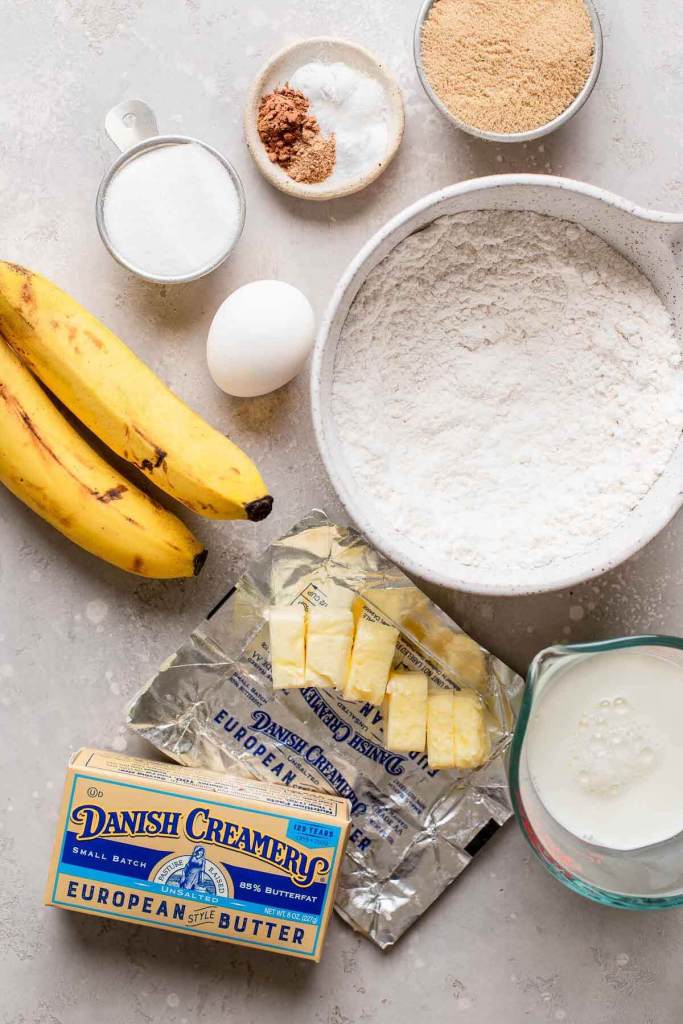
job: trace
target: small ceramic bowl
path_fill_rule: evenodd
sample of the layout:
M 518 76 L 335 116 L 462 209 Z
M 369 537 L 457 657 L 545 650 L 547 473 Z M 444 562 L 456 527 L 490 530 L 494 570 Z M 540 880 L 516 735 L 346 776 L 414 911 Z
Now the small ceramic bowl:
M 393 159 L 402 139 L 404 127 L 404 109 L 399 87 L 390 72 L 370 53 L 361 47 L 335 38 L 317 37 L 294 44 L 275 55 L 261 71 L 252 85 L 245 108 L 245 133 L 247 145 L 258 168 L 266 179 L 279 190 L 299 198 L 322 201 L 349 195 L 358 192 L 377 179 Z M 272 163 L 259 136 L 257 128 L 258 111 L 261 98 L 275 89 L 284 86 L 299 67 L 312 61 L 342 62 L 379 82 L 383 87 L 388 114 L 388 145 L 383 159 L 362 175 L 333 183 L 328 180 L 315 184 L 293 181 L 279 165 Z
M 562 113 L 542 126 L 523 132 L 498 133 L 481 130 L 459 119 L 445 104 L 433 90 L 422 61 L 421 39 L 423 27 L 435 0 L 424 0 L 416 21 L 413 44 L 415 62 L 418 76 L 427 95 L 433 104 L 452 125 L 477 138 L 496 142 L 517 143 L 530 141 L 548 134 L 565 124 L 580 110 L 590 95 L 597 81 L 601 68 L 603 49 L 603 39 L 600 21 L 592 0 L 584 0 L 591 22 L 594 40 L 593 64 L 589 75 L 583 87 L 573 101 Z

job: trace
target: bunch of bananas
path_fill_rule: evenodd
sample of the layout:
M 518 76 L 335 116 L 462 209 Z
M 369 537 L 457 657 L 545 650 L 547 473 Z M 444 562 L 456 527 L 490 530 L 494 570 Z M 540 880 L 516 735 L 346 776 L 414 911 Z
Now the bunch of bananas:
M 39 380 L 97 437 L 167 493 L 194 511 L 209 518 L 262 520 L 269 514 L 273 502 L 255 465 L 235 444 L 207 424 L 168 389 L 123 342 L 52 282 L 15 264 L 0 261 L 0 480 L 22 501 L 82 548 L 129 572 L 158 579 L 195 576 L 205 561 L 206 551 L 184 524 L 109 465 L 67 421 L 40 385 Z

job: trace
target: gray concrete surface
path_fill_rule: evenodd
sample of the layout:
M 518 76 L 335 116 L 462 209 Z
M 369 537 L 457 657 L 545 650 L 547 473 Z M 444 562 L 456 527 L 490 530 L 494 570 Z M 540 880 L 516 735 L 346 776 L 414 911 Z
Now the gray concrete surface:
M 434 188 L 477 175 L 507 171 L 551 172 L 597 183 L 649 206 L 683 211 L 680 129 L 683 104 L 683 6 L 666 0 L 599 0 L 607 44 L 602 76 L 590 103 L 568 127 L 540 144 L 508 148 L 476 142 L 448 128 L 421 93 L 411 61 L 411 31 L 419 0 L 185 0 L 0 0 L 0 252 L 56 279 L 133 345 L 179 393 L 255 455 L 277 498 L 275 515 L 260 526 L 194 523 L 212 551 L 203 576 L 192 583 L 152 583 L 125 576 L 72 547 L 4 491 L 0 495 L 0 1024 L 188 1024 L 195 1021 L 338 1023 L 443 1020 L 565 1021 L 569 1024 L 661 1024 L 681 1018 L 682 913 L 640 915 L 598 908 L 563 890 L 535 863 L 513 824 L 505 828 L 470 869 L 392 952 L 383 955 L 335 919 L 321 966 L 41 908 L 41 897 L 64 768 L 70 752 L 85 742 L 140 752 L 121 726 L 125 701 L 262 547 L 313 504 L 343 515 L 320 464 L 311 431 L 305 375 L 279 394 L 253 401 L 232 401 L 215 390 L 204 367 L 204 342 L 212 312 L 231 289 L 255 277 L 282 277 L 303 288 L 320 312 L 344 264 L 371 232 L 406 204 Z M 258 175 L 241 140 L 242 104 L 249 82 L 267 56 L 298 36 L 334 33 L 370 46 L 395 71 L 405 94 L 408 127 L 400 154 L 386 175 L 359 197 L 322 205 L 304 205 L 274 192 Z M 108 107 L 137 95 L 155 107 L 162 130 L 195 133 L 228 153 L 244 177 L 248 198 L 247 230 L 231 262 L 210 278 L 185 287 L 163 288 L 138 283 L 111 260 L 99 242 L 94 219 L 94 191 L 114 154 L 101 128 Z M 590 639 L 638 631 L 681 632 L 683 523 L 679 517 L 640 557 L 610 575 L 570 592 L 525 599 L 483 600 L 437 590 L 432 593 L 471 632 L 522 671 L 535 651 L 554 639 Z

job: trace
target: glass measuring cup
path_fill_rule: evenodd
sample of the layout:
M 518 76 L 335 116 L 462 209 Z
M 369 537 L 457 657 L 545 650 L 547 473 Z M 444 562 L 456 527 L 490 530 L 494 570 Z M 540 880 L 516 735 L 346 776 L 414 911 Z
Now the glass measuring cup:
M 532 781 L 527 760 L 527 732 L 541 697 L 557 676 L 558 666 L 566 667 L 569 659 L 579 659 L 619 650 L 654 654 L 679 668 L 683 679 L 683 638 L 653 635 L 619 639 L 594 643 L 550 647 L 539 653 L 530 666 L 520 711 L 509 755 L 509 780 L 512 803 L 517 821 L 535 853 L 550 873 L 570 889 L 601 904 L 629 909 L 660 909 L 683 905 L 683 832 L 663 842 L 632 850 L 613 850 L 583 841 L 560 825 L 541 802 Z
M 246 199 L 241 179 L 232 164 L 217 150 L 208 144 L 194 137 L 182 135 L 159 135 L 154 111 L 141 100 L 123 101 L 109 111 L 105 119 L 105 132 L 121 153 L 100 182 L 96 200 L 96 222 L 101 239 L 113 258 L 121 265 L 144 280 L 160 283 L 182 283 L 198 279 L 218 268 L 228 257 L 237 243 L 243 231 L 246 214 Z M 225 248 L 209 263 L 183 275 L 156 274 L 131 262 L 114 244 L 107 229 L 104 211 L 105 198 L 110 184 L 122 167 L 143 154 L 159 147 L 185 144 L 194 144 L 209 152 L 225 169 L 236 191 L 239 208 L 237 227 L 226 240 Z

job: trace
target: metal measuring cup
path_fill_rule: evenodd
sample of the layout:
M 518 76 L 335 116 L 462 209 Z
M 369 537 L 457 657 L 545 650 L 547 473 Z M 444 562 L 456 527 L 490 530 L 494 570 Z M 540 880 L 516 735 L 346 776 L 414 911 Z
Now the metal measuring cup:
M 242 234 L 246 213 L 246 199 L 243 185 L 237 172 L 230 162 L 216 149 L 199 139 L 183 135 L 159 135 L 155 114 L 148 104 L 140 100 L 129 100 L 121 103 L 111 109 L 105 117 L 105 132 L 121 153 L 101 181 L 96 198 L 96 222 L 101 239 L 113 258 L 121 265 L 144 280 L 160 283 L 182 283 L 192 281 L 211 273 L 227 259 Z M 154 275 L 133 264 L 116 249 L 109 236 L 104 219 L 104 202 L 107 190 L 114 177 L 125 164 L 146 152 L 160 146 L 181 144 L 192 143 L 200 146 L 212 154 L 227 171 L 237 192 L 240 210 L 238 228 L 221 255 L 209 265 L 182 276 Z

